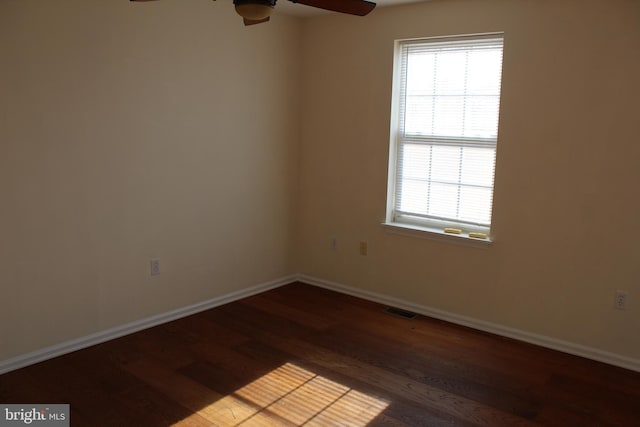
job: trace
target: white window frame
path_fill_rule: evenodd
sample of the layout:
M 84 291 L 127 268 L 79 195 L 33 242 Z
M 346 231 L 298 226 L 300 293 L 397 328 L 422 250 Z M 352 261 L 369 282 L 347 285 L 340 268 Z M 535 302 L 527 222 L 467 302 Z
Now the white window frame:
M 452 37 L 439 37 L 396 41 L 395 46 L 390 144 L 388 186 L 386 219 L 384 224 L 389 231 L 437 240 L 441 240 L 481 247 L 487 247 L 493 240 L 491 234 L 491 224 L 486 224 L 462 221 L 451 219 L 403 212 L 398 209 L 396 200 L 398 189 L 399 151 L 404 141 L 409 139 L 431 145 L 440 144 L 451 146 L 481 146 L 497 149 L 497 136 L 488 138 L 475 137 L 465 138 L 442 136 L 418 136 L 414 135 L 408 136 L 403 135 L 401 121 L 404 113 L 400 110 L 405 104 L 400 100 L 404 93 L 402 71 L 402 52 L 403 46 L 418 43 L 427 45 L 464 43 L 475 42 L 482 44 L 493 40 L 503 44 L 503 33 L 498 33 Z M 449 232 L 461 229 L 461 234 L 453 234 Z M 491 184 L 492 200 L 493 196 L 494 181 Z

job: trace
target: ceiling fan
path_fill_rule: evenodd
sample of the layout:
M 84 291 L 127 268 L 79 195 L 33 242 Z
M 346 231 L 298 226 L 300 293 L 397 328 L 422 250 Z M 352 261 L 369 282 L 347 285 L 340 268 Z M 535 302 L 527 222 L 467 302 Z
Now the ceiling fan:
M 354 15 L 363 16 L 369 13 L 375 8 L 376 4 L 366 0 L 288 0 L 292 2 L 332 11 Z M 253 25 L 269 21 L 271 13 L 276 4 L 276 0 L 233 0 L 236 11 L 243 19 L 245 25 Z M 139 2 L 154 1 L 156 0 L 129 0 Z

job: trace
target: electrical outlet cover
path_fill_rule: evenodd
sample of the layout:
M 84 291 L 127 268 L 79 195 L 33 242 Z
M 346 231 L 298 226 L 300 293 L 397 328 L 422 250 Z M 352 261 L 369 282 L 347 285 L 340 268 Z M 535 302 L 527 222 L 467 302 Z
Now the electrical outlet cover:
M 620 290 L 615 291 L 614 307 L 617 309 L 621 310 L 625 310 L 627 306 L 627 302 L 628 296 L 627 292 Z
M 152 258 L 150 262 L 150 273 L 152 276 L 159 275 L 160 273 L 160 259 L 158 258 Z

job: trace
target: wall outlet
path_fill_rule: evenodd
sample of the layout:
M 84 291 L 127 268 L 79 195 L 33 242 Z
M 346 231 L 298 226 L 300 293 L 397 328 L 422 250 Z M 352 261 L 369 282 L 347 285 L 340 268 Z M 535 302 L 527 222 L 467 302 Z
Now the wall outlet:
M 160 269 L 160 259 L 158 258 L 152 258 L 150 262 L 150 274 L 153 276 L 160 275 L 161 270 Z
M 368 248 L 367 243 L 366 241 L 361 241 L 359 245 L 359 251 L 360 255 L 366 256 L 368 252 Z
M 627 292 L 620 290 L 616 290 L 615 294 L 614 303 L 614 307 L 617 309 L 621 310 L 625 310 L 627 306 L 628 294 Z

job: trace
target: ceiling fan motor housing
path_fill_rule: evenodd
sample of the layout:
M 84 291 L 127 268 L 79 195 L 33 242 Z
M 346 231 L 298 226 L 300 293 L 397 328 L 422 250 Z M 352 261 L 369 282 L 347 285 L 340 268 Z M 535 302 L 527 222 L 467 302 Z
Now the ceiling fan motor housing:
M 234 0 L 233 2 L 237 13 L 244 18 L 251 21 L 256 21 L 263 20 L 269 17 L 276 3 L 276 0 Z

